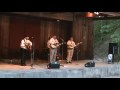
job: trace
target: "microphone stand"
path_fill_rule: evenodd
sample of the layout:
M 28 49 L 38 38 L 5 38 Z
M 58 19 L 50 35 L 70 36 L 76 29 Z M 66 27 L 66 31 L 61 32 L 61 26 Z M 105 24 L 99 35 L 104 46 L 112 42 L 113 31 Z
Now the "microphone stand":
M 78 56 L 80 55 L 78 55 L 80 51 L 78 47 L 76 47 L 77 51 L 77 62 L 78 60 Z
M 62 61 L 63 59 L 63 45 L 62 46 Z M 64 40 L 62 38 L 62 45 L 64 42 Z
M 78 60 L 78 55 L 80 51 L 79 49 L 77 52 L 77 62 Z
M 32 46 L 31 59 L 31 69 L 35 69 L 33 68 L 34 62 L 34 37 L 32 37 Z

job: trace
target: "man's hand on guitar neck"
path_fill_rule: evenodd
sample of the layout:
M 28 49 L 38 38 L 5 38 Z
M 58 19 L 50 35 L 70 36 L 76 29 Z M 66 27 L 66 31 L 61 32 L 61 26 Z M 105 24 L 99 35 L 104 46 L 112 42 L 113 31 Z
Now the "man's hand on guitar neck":
M 60 43 L 56 43 L 52 45 L 58 46 L 59 44 Z
M 64 44 L 65 44 L 65 42 L 63 43 L 59 43 L 51 44 L 51 48 L 56 48 Z
M 52 45 L 59 46 L 65 44 L 65 41 L 64 43 L 62 42 L 63 43 L 58 43 Z
M 77 43 L 76 47 L 77 46 L 83 43 L 84 42 L 81 42 Z
M 84 43 L 82 42 L 78 43 L 80 44 Z

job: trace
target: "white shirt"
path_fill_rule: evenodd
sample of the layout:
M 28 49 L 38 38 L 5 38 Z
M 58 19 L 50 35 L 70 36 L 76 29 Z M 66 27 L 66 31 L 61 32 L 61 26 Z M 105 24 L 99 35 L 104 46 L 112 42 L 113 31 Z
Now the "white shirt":
M 74 41 L 68 40 L 67 44 L 67 48 L 74 48 L 76 46 Z
M 27 49 L 26 45 L 30 44 L 30 46 L 32 46 L 32 42 L 29 40 L 23 39 L 22 41 L 21 39 L 20 47 L 24 49 Z
M 56 45 L 54 45 L 59 43 L 57 39 L 51 38 L 49 42 L 52 48 L 57 48 L 59 46 Z

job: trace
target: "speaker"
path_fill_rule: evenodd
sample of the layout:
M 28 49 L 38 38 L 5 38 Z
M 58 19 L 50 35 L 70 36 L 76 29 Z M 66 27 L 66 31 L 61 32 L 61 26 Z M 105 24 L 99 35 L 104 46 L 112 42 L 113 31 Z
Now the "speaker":
M 95 67 L 95 62 L 87 62 L 85 65 L 85 67 Z
M 60 63 L 56 62 L 52 63 L 49 63 L 47 66 L 48 69 L 59 69 L 60 67 Z
M 118 43 L 109 43 L 109 49 L 108 54 L 118 54 L 119 52 L 119 50 Z

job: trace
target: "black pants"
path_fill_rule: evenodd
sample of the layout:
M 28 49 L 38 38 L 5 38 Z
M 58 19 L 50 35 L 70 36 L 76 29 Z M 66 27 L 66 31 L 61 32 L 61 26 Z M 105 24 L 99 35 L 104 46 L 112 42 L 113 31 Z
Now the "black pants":
M 22 48 L 20 49 L 21 55 L 21 65 L 24 66 L 26 65 L 26 62 L 27 50 Z

